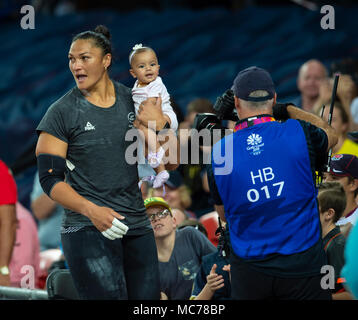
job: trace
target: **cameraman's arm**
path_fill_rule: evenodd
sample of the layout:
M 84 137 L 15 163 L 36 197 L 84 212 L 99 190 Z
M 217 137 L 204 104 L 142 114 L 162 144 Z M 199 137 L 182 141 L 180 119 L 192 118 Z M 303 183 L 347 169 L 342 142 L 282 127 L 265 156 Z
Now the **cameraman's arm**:
M 224 205 L 213 205 L 215 206 L 215 210 L 218 212 L 219 216 L 222 221 L 227 222 L 225 216 L 225 214 Z
M 320 128 L 325 131 L 326 134 L 328 139 L 328 146 L 327 151 L 333 147 L 337 143 L 338 139 L 338 137 L 334 129 L 325 121 L 319 117 L 311 113 L 305 111 L 292 105 L 288 105 L 290 106 L 287 106 L 287 110 L 288 114 L 291 119 L 303 120 L 312 124 L 315 126 Z

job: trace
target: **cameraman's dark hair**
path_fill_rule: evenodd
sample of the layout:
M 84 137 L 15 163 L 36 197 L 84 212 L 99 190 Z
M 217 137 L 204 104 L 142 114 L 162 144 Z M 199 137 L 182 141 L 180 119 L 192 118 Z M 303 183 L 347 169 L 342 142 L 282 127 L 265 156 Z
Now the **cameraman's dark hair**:
M 326 212 L 331 208 L 335 210 L 335 215 L 333 221 L 335 223 L 340 219 L 345 209 L 346 205 L 346 195 L 344 190 L 342 186 L 339 182 L 333 181 L 323 182 L 320 187 L 318 195 L 318 201 L 320 208 L 320 212 Z
M 79 39 L 84 40 L 92 40 L 95 46 L 102 49 L 103 55 L 110 54 L 112 54 L 111 36 L 109 30 L 106 26 L 102 25 L 98 25 L 93 31 L 88 30 L 80 33 L 73 37 L 72 42 L 72 43 Z

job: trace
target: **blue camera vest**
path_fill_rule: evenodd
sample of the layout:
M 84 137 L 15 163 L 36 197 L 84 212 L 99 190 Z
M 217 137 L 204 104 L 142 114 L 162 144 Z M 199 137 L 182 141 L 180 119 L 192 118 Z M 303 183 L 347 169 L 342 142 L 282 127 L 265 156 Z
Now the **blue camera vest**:
M 288 255 L 304 251 L 313 246 L 318 240 L 320 236 L 320 225 L 318 208 L 316 200 L 317 192 L 313 179 L 306 139 L 302 128 L 298 121 L 290 119 L 283 123 L 273 121 L 265 123 L 256 124 L 237 131 L 219 141 L 213 146 L 212 163 L 216 184 L 224 205 L 226 217 L 229 225 L 230 235 L 233 250 L 236 255 L 244 259 L 261 259 L 273 253 Z

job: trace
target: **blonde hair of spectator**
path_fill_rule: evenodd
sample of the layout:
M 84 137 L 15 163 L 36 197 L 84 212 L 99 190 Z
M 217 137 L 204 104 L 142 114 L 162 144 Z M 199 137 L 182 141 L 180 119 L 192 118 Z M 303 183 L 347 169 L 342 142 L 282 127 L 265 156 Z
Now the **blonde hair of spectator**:
M 180 201 L 182 208 L 186 209 L 191 206 L 192 202 L 191 195 L 189 189 L 186 185 L 181 185 L 176 189 L 179 193 Z M 154 190 L 155 189 L 151 188 L 148 191 L 148 193 L 147 197 L 153 197 L 154 195 Z M 168 192 L 168 190 L 165 191 Z

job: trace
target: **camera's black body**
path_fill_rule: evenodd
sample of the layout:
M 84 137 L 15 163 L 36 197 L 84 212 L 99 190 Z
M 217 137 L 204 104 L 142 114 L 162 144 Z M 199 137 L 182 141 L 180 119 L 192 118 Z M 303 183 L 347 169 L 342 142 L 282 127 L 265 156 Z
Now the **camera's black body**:
M 218 97 L 214 105 L 215 114 L 213 113 L 201 113 L 196 115 L 194 122 L 193 128 L 199 131 L 203 129 L 208 129 L 211 133 L 215 129 L 219 129 L 222 133 L 222 138 L 225 134 L 225 129 L 228 129 L 222 125 L 221 120 L 227 120 L 238 121 L 238 118 L 234 103 L 234 94 L 232 90 L 228 89 L 223 95 Z

